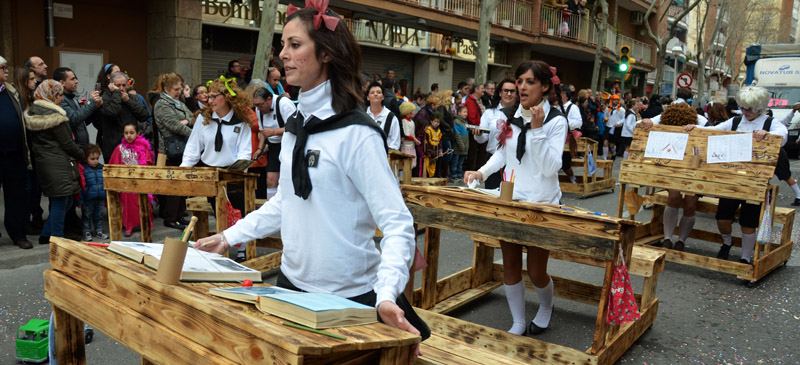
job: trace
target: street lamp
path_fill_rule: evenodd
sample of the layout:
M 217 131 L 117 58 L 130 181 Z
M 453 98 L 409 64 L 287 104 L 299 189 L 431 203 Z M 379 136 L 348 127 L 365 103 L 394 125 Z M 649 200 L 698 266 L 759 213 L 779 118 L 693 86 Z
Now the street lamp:
M 674 58 L 673 79 L 671 97 L 674 100 L 676 96 L 677 83 L 678 75 L 678 71 L 677 67 L 679 58 L 684 56 L 683 49 L 680 45 L 673 47 L 671 51 Z

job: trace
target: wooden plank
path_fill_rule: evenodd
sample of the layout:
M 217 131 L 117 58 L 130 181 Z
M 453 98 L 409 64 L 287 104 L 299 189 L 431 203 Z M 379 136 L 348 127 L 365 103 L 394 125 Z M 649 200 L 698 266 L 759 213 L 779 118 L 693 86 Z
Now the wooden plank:
M 430 347 L 447 350 L 454 359 L 465 359 L 464 363 L 471 363 L 474 361 L 480 364 L 516 364 L 521 365 L 529 363 L 507 357 L 487 351 L 468 342 L 461 342 L 445 336 L 441 335 L 437 336 L 432 336 L 424 342 Z M 462 361 L 457 360 L 453 363 L 458 363 Z
M 184 337 L 174 328 L 170 328 L 157 322 L 119 302 L 100 294 L 92 288 L 81 284 L 65 275 L 53 270 L 45 270 L 44 281 L 46 298 L 56 307 L 86 321 L 98 330 L 139 354 L 146 354 L 148 358 L 155 363 L 174 364 L 182 363 L 201 364 L 231 364 L 235 362 L 217 354 L 203 346 Z M 86 360 L 74 361 L 75 357 L 70 355 L 68 347 L 57 342 L 57 356 L 59 363 L 72 364 L 83 364 Z M 74 335 L 73 342 L 83 347 L 83 324 Z M 300 360 L 296 357 L 287 362 L 297 364 Z M 61 337 L 60 332 L 57 337 Z
M 249 259 L 241 264 L 250 268 L 263 272 L 272 270 L 280 267 L 281 262 L 281 258 L 282 252 L 278 251 L 262 256 L 250 259 Z
M 642 223 L 612 217 L 605 215 L 596 215 L 586 211 L 569 211 L 562 209 L 559 205 L 534 203 L 518 201 L 506 202 L 490 196 L 466 193 L 448 188 L 411 186 L 403 185 L 401 189 L 407 205 L 416 205 L 441 209 L 448 212 L 473 214 L 489 218 L 569 231 L 579 231 L 587 235 L 602 238 L 617 239 L 620 225 L 638 225 Z
M 257 240 L 257 246 L 260 247 L 277 249 L 282 250 L 283 246 L 282 239 L 278 237 L 266 237 L 261 239 Z
M 204 344 L 209 350 L 242 363 L 253 363 L 266 356 L 277 362 L 288 362 L 295 354 L 320 356 L 334 352 L 360 350 L 370 350 L 385 346 L 416 344 L 420 341 L 418 336 L 380 324 L 331 329 L 335 333 L 348 337 L 347 342 L 283 326 L 279 318 L 256 311 L 248 304 L 223 300 L 208 294 L 208 289 L 220 285 L 212 283 L 180 283 L 174 286 L 164 285 L 154 280 L 155 272 L 105 250 L 54 237 L 51 248 L 51 267 L 66 274 L 125 307 L 136 308 L 137 312 L 179 333 L 195 342 Z M 91 305 L 86 310 L 94 310 Z
M 710 182 L 718 182 L 730 185 L 759 186 L 767 187 L 769 180 L 761 176 L 743 175 L 738 175 L 732 176 L 728 171 L 722 172 L 714 170 L 710 171 L 703 169 L 691 169 L 666 165 L 658 165 L 642 163 L 638 163 L 633 161 L 623 161 L 623 169 L 627 172 L 631 172 L 647 174 L 656 174 L 664 176 L 673 176 L 679 178 Z
M 438 280 L 436 287 L 436 298 L 435 303 L 438 303 L 454 295 L 471 288 L 472 268 L 467 268 L 444 278 Z
M 417 358 L 416 364 L 421 365 L 484 365 L 487 363 L 483 362 L 475 361 L 452 352 L 450 346 L 440 344 L 440 341 L 451 341 L 448 337 L 433 333 L 432 333 L 430 338 L 421 344 L 421 351 L 423 356 Z M 430 340 L 434 338 L 434 342 Z M 439 338 L 439 342 L 435 340 Z
M 120 193 L 115 191 L 107 191 L 107 200 L 109 223 L 108 225 L 110 240 L 114 241 L 118 241 L 122 239 L 122 228 L 123 224 L 122 219 L 122 208 L 120 198 Z
M 593 354 L 597 354 L 606 345 L 606 332 L 609 325 L 606 323 L 608 292 L 611 287 L 611 283 L 614 265 L 613 262 L 616 261 L 617 254 L 615 250 L 614 260 L 607 263 L 602 288 L 608 289 L 601 292 L 601 296 L 598 301 L 599 303 L 598 313 L 596 319 L 592 345 L 589 351 Z
M 116 165 L 106 164 L 103 169 L 103 176 L 105 180 L 117 178 L 147 180 L 191 181 L 192 182 L 212 182 L 218 180 L 217 168 L 207 167 L 164 167 L 150 166 Z
M 696 211 L 713 214 L 716 213 L 719 199 L 711 196 L 703 196 L 698 199 Z M 793 222 L 795 211 L 795 209 L 783 207 L 776 207 L 773 223 L 785 224 L 788 222 Z M 647 197 L 645 203 L 650 204 L 667 205 L 668 199 L 668 193 L 665 189 Z M 736 212 L 736 216 L 738 217 L 741 209 L 739 208 Z
M 597 357 L 577 350 L 523 336 L 514 335 L 505 331 L 483 326 L 432 312 L 427 310 L 417 309 L 417 313 L 428 325 L 433 333 L 447 336 L 455 341 L 468 344 L 487 352 L 526 363 L 563 364 L 597 364 Z
M 209 237 L 209 227 L 208 212 L 204 211 L 193 211 L 192 215 L 198 218 L 196 223 L 194 227 L 194 233 L 192 237 L 195 240 L 202 238 Z
M 68 364 L 86 364 L 86 359 L 84 337 L 84 323 L 62 307 L 56 306 L 54 302 L 52 306 L 53 312 L 55 334 L 49 334 L 55 336 L 56 352 L 55 350 L 56 357 L 60 362 Z
M 635 172 L 622 169 L 619 175 L 619 182 L 636 183 L 644 185 L 695 193 L 711 195 L 735 199 L 764 201 L 764 191 L 767 186 L 766 181 L 762 184 L 749 186 L 711 181 L 702 181 L 660 174 Z
M 151 224 L 152 220 L 151 215 L 151 209 L 150 202 L 148 194 L 138 194 L 139 216 L 140 220 L 140 224 L 141 236 L 142 242 L 152 242 L 152 233 Z
M 169 195 L 176 195 L 180 196 L 191 190 L 192 195 L 203 196 L 216 196 L 216 190 L 212 183 L 199 183 L 190 181 L 148 180 L 141 180 L 130 178 L 113 178 L 104 180 L 104 186 L 107 191 L 115 191 L 150 194 Z
M 379 364 L 402 364 L 404 365 L 412 363 L 414 357 L 412 353 L 412 346 L 401 346 L 395 347 L 385 348 L 381 349 L 380 356 Z
M 143 357 L 141 357 L 140 361 L 140 365 L 156 365 L 156 364 L 150 361 Z M 161 157 L 161 156 L 162 155 L 158 156 Z
M 596 238 L 584 235 L 577 235 L 573 232 L 586 232 L 581 230 L 582 222 L 576 219 L 552 217 L 560 220 L 559 224 L 568 226 L 561 230 L 554 228 L 548 228 L 525 223 L 522 224 L 465 213 L 455 214 L 443 210 L 413 204 L 409 204 L 408 207 L 416 222 L 439 228 L 492 236 L 502 240 L 523 245 L 528 245 L 603 259 L 610 259 L 613 248 L 613 241 L 609 239 Z
M 467 304 L 496 289 L 502 285 L 502 279 L 497 281 L 489 281 L 475 288 L 465 290 L 442 301 L 434 305 L 430 310 L 437 313 L 446 314 Z
M 494 259 L 494 248 L 483 243 L 484 242 L 475 241 L 473 249 L 473 261 L 471 275 L 472 273 L 471 282 L 471 288 L 475 288 L 492 279 L 492 267 Z
M 439 178 L 431 177 L 425 178 L 417 177 L 413 177 L 411 184 L 418 186 L 447 186 L 447 178 Z
M 598 355 L 598 363 L 603 364 L 614 364 L 644 333 L 655 321 L 658 313 L 658 300 L 655 300 L 652 304 L 640 311 L 641 317 L 638 321 L 633 322 L 622 325 L 616 335 L 608 340 L 607 346 L 599 351 Z
M 191 197 L 186 199 L 186 210 L 194 212 L 194 211 L 203 212 L 214 212 L 211 204 L 205 196 L 203 197 Z
M 440 242 L 440 229 L 432 227 L 426 227 L 425 242 L 425 249 L 424 256 L 428 266 L 423 269 L 422 276 L 421 298 L 420 307 L 424 309 L 428 309 L 432 307 L 436 304 L 436 295 L 438 272 L 438 258 Z
M 750 277 L 739 277 L 748 280 L 759 280 L 786 261 L 790 258 L 793 245 L 791 241 L 790 243 L 779 246 L 779 248 L 773 250 L 768 254 L 764 256 L 759 260 L 757 261 L 754 275 Z

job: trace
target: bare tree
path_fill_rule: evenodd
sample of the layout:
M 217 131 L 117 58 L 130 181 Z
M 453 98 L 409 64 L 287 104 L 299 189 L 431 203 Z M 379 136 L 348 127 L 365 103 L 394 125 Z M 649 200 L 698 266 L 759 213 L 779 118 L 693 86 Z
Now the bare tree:
M 727 14 L 729 3 L 734 0 L 720 0 L 718 6 L 716 6 L 717 12 L 713 28 L 708 43 L 708 48 L 703 41 L 703 36 L 708 17 L 712 10 L 710 0 L 701 0 L 705 2 L 705 11 L 702 16 L 702 23 L 699 15 L 697 18 L 698 25 L 697 30 L 698 34 L 697 39 L 697 61 L 699 69 L 698 76 L 698 91 L 697 100 L 701 100 L 705 93 L 705 86 L 706 78 L 711 75 L 706 73 L 705 65 L 711 61 L 711 66 L 710 71 L 713 72 L 719 65 L 718 59 L 723 59 L 727 49 L 724 47 L 719 51 L 713 51 L 713 45 L 716 43 L 719 36 L 721 27 Z M 702 11 L 702 5 L 697 9 Z
M 667 36 L 661 39 L 655 36 L 649 24 L 649 18 L 652 13 L 657 2 L 653 1 L 644 16 L 645 21 L 644 23 L 649 37 L 656 43 L 658 51 L 656 59 L 656 74 L 654 86 L 659 89 L 663 76 L 663 70 L 666 57 L 666 47 L 669 40 L 673 38 L 677 30 L 677 23 L 682 19 L 703 0 L 694 0 L 691 4 L 682 11 L 668 27 L 669 31 Z M 659 24 L 667 14 L 669 7 L 663 5 L 664 11 L 659 18 Z
M 602 90 L 599 84 L 600 80 L 600 70 L 602 62 L 602 55 L 606 40 L 606 34 L 608 26 L 608 4 L 606 0 L 596 0 L 591 14 L 595 14 L 592 18 L 597 36 L 597 40 L 591 85 L 594 90 Z M 599 17 L 596 15 L 599 7 L 601 12 Z

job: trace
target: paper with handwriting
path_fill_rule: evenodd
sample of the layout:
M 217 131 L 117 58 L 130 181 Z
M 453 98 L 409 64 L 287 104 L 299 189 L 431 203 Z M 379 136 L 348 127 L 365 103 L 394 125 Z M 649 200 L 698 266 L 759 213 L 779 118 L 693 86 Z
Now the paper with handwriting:
M 678 133 L 653 131 L 649 133 L 647 145 L 646 145 L 644 157 L 664 159 L 682 160 L 684 157 L 689 135 L 685 133 Z
M 707 143 L 707 163 L 747 162 L 752 161 L 752 141 L 753 135 L 750 133 L 739 133 L 737 134 L 709 136 Z

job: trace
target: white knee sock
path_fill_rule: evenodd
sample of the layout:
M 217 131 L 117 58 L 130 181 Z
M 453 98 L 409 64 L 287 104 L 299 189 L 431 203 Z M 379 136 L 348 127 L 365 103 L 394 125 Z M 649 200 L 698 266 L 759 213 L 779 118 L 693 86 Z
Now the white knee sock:
M 721 234 L 722 240 L 723 240 L 723 244 L 727 246 L 731 246 L 732 244 L 732 235 L 730 234 Z
M 623 158 L 625 160 L 627 160 L 629 155 L 629 153 L 627 150 L 625 153 L 624 151 Z
M 794 185 L 790 185 L 790 187 L 793 191 L 795 195 L 795 198 L 800 199 L 800 188 L 796 182 Z
M 664 239 L 671 239 L 676 226 L 677 226 L 679 209 L 666 206 L 664 212 L 663 223 L 664 235 Z
M 751 263 L 753 258 L 754 249 L 756 241 L 756 233 L 748 234 L 742 233 L 742 252 L 741 257 Z
M 541 328 L 548 328 L 553 310 L 554 284 L 551 278 L 547 286 L 543 288 L 535 287 L 539 300 L 539 308 L 535 317 L 532 322 L 537 326 Z
M 679 225 L 679 241 L 685 242 L 692 230 L 695 223 L 695 216 L 688 217 L 684 215 L 681 217 Z
M 519 283 L 511 285 L 504 284 L 504 288 L 509 307 L 512 315 L 513 325 L 508 331 L 509 332 L 518 335 L 522 335 L 525 331 L 526 327 L 525 312 L 525 301 L 524 297 L 525 291 L 524 281 L 521 280 Z
M 603 160 L 608 159 L 609 149 L 609 147 L 608 146 L 604 146 L 603 149 Z
M 268 188 L 267 191 L 267 199 L 271 199 L 273 197 L 277 194 L 277 188 Z

